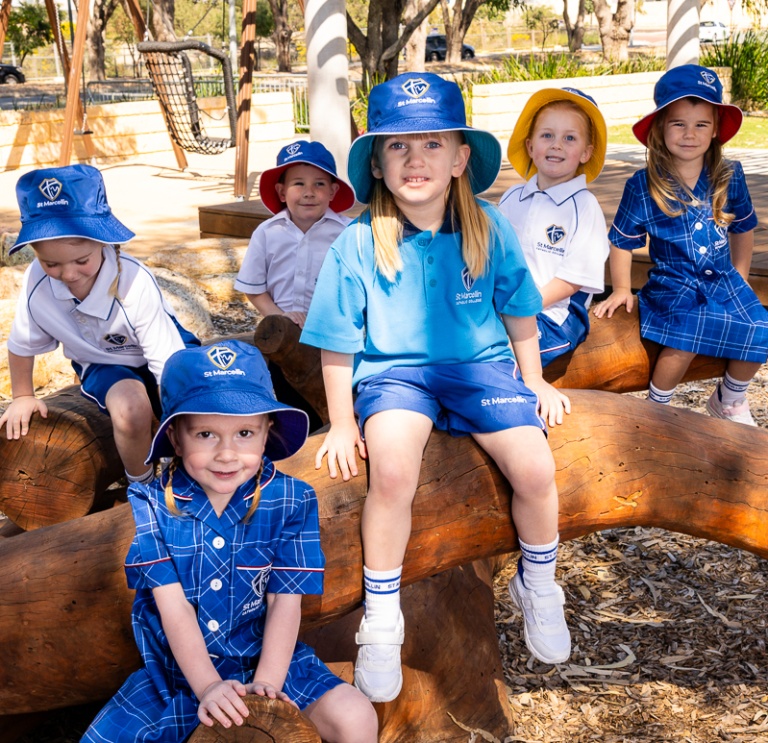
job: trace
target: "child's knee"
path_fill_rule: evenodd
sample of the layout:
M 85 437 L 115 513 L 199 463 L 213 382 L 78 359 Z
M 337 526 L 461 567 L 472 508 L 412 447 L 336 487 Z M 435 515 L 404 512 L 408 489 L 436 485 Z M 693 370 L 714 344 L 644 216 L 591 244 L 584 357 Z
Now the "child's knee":
M 375 709 L 368 699 L 356 688 L 345 683 L 330 691 L 319 700 L 309 715 L 317 727 L 323 738 L 331 743 L 375 743 L 378 738 L 378 719 Z
M 151 403 L 145 387 L 138 382 L 124 380 L 111 388 L 108 393 L 105 402 L 108 411 L 115 427 L 122 429 L 145 428 L 152 423 L 153 413 Z

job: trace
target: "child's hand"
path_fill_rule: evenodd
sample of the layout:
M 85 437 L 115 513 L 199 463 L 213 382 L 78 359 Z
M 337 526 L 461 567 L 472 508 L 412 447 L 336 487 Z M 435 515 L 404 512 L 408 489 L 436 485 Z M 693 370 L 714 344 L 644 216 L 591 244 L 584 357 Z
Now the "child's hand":
M 235 679 L 230 680 L 220 680 L 209 685 L 203 694 L 198 709 L 198 717 L 203 724 L 210 727 L 217 721 L 225 728 L 231 727 L 232 723 L 238 726 L 242 726 L 249 713 L 248 709 L 242 698 L 247 693 L 246 686 Z
M 282 691 L 277 689 L 271 683 L 255 680 L 251 683 L 246 685 L 247 693 L 261 696 L 265 696 L 271 699 L 278 699 L 290 704 L 298 709 L 298 705 Z
M 321 469 L 323 457 L 328 454 L 328 468 L 330 477 L 335 479 L 340 471 L 344 481 L 349 480 L 351 476 L 357 476 L 358 472 L 355 448 L 359 453 L 361 458 L 366 458 L 366 451 L 365 444 L 361 436 L 356 420 L 352 418 L 344 419 L 332 424 L 316 456 L 315 465 L 316 469 Z
M 613 291 L 611 295 L 606 299 L 598 303 L 593 309 L 593 314 L 598 318 L 605 316 L 611 318 L 615 310 L 625 304 L 627 313 L 631 312 L 634 306 L 634 296 L 630 289 L 619 289 Z
M 562 424 L 563 420 L 563 412 L 570 414 L 571 410 L 570 401 L 568 397 L 543 379 L 543 377 L 536 375 L 531 377 L 524 377 L 524 381 L 527 387 L 537 394 L 539 401 L 539 410 L 540 414 L 550 427 L 556 425 Z
M 43 418 L 47 418 L 48 411 L 45 403 L 33 395 L 18 396 L 13 400 L 0 418 L 0 429 L 5 422 L 7 429 L 7 439 L 18 439 L 28 433 L 30 420 L 34 413 L 38 412 Z
M 289 312 L 285 312 L 284 315 L 297 325 L 299 328 L 303 329 L 305 323 L 306 317 L 306 313 L 302 312 L 294 311 Z

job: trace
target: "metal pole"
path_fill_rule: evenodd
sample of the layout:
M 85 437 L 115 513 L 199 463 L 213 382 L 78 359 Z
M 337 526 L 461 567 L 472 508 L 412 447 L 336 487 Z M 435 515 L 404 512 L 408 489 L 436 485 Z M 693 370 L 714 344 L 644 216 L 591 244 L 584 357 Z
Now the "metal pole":
M 237 33 L 236 10 L 236 4 L 235 0 L 229 0 L 228 5 L 229 46 L 229 53 L 232 70 L 238 69 L 238 54 Z

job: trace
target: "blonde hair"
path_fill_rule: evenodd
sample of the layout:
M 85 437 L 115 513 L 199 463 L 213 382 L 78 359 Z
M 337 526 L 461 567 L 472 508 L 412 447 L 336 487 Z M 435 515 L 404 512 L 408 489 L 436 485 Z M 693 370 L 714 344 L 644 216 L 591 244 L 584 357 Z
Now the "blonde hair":
M 647 143 L 647 168 L 649 192 L 652 198 L 662 212 L 671 217 L 681 216 L 689 207 L 699 203 L 691 189 L 680 177 L 675 166 L 673 157 L 664 140 L 664 129 L 669 107 L 665 107 L 655 116 L 648 134 Z M 724 158 L 722 144 L 714 137 L 704 157 L 704 163 L 707 170 L 709 183 L 707 197 L 711 201 L 714 221 L 720 226 L 724 227 L 734 220 L 734 214 L 725 211 L 728 199 L 728 189 L 733 170 L 731 164 Z M 719 120 L 717 107 L 707 103 L 712 107 L 714 115 L 715 132 L 718 128 Z M 695 97 L 684 98 L 695 105 L 707 102 Z
M 487 270 L 492 232 L 492 223 L 473 192 L 470 177 L 470 163 L 459 177 L 453 177 L 447 190 L 445 203 L 454 228 L 462 232 L 462 257 L 472 277 L 476 279 Z M 404 218 L 384 180 L 377 177 L 374 182 L 370 204 L 364 213 L 370 221 L 374 246 L 374 264 L 377 271 L 392 284 L 403 267 L 400 245 L 403 239 Z M 375 137 L 372 156 L 378 161 L 380 149 L 386 136 Z M 465 139 L 457 132 L 463 145 Z
M 119 293 L 119 282 L 122 272 L 122 265 L 120 256 L 121 246 L 118 244 L 111 244 L 115 251 L 116 259 L 116 267 L 117 269 L 116 276 L 109 288 L 109 295 L 122 302 L 122 298 Z

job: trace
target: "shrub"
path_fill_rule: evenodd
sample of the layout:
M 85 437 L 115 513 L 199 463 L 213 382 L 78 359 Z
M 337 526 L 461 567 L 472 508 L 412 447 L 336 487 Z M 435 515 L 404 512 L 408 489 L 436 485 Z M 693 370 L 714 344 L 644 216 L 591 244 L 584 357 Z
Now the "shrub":
M 731 100 L 745 110 L 763 110 L 768 108 L 768 39 L 765 34 L 750 30 L 744 33 L 736 33 L 728 41 L 715 44 L 701 56 L 701 64 L 710 67 L 731 67 Z

